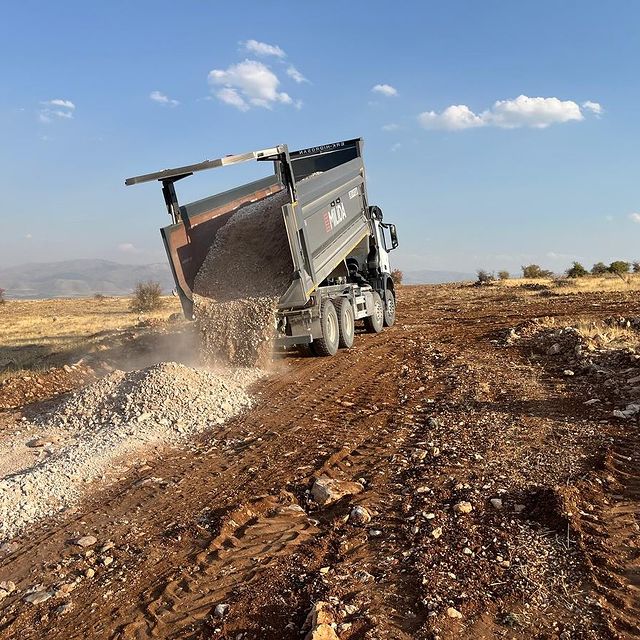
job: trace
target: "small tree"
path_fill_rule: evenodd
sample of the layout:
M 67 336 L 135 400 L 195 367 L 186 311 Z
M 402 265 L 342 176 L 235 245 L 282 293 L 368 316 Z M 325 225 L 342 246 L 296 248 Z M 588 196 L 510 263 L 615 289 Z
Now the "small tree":
M 0 304 L 4 304 L 5 302 L 5 289 L 1 288 L 0 289 Z
M 587 276 L 588 272 L 581 263 L 574 261 L 572 267 L 566 271 L 566 275 L 570 278 L 577 278 Z
M 632 264 L 632 268 L 634 273 L 640 273 L 640 262 L 636 261 L 635 260 Z
M 403 272 L 399 269 L 393 269 L 391 273 L 392 279 L 393 279 L 395 284 L 401 284 L 403 279 Z
M 101 293 L 95 293 L 94 295 L 94 299 L 97 301 L 102 302 L 105 300 L 106 300 L 106 296 L 105 296 Z
M 135 288 L 133 293 L 133 297 L 130 304 L 130 310 L 138 312 L 156 310 L 162 306 L 162 300 L 161 298 L 162 292 L 160 283 L 155 281 L 139 282 Z
M 506 280 L 510 279 L 510 274 L 509 272 L 505 270 L 502 270 L 498 272 L 498 276 L 500 280 Z
M 629 262 L 618 260 L 611 263 L 608 268 L 608 271 L 616 275 L 621 276 L 628 273 L 631 266 Z
M 553 272 L 547 270 L 543 270 L 539 265 L 535 264 L 529 264 L 531 265 L 522 266 L 523 276 L 525 278 L 534 279 L 549 278 L 553 277 Z
M 593 275 L 602 275 L 608 272 L 608 267 L 602 262 L 597 262 L 592 266 L 591 273 Z
M 491 283 L 491 282 L 495 281 L 495 274 L 483 269 L 479 269 L 477 272 L 477 283 L 482 285 Z

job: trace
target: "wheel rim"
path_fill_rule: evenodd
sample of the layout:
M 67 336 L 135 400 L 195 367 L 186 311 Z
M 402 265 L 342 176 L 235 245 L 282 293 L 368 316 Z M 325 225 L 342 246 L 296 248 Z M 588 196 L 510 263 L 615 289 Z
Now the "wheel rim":
M 390 318 L 394 318 L 395 314 L 395 302 L 392 294 L 390 294 L 387 301 L 387 313 L 389 317 Z
M 337 340 L 338 334 L 338 330 L 336 318 L 335 314 L 328 314 L 327 319 L 326 334 L 326 338 L 329 343 L 333 344 Z
M 384 311 L 383 306 L 381 301 L 380 301 L 376 303 L 375 315 L 376 319 L 379 323 L 383 322 L 384 316 Z
M 348 337 L 350 338 L 354 336 L 355 330 L 355 320 L 353 314 L 350 313 L 346 315 L 348 315 L 347 324 Z

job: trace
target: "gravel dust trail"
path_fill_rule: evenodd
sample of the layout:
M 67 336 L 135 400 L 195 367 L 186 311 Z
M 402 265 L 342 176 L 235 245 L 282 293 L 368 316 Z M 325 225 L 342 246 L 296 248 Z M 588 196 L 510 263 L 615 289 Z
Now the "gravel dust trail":
M 638 638 L 638 421 L 615 419 L 606 396 L 599 405 L 585 405 L 592 390 L 587 374 L 564 375 L 565 361 L 535 352 L 535 343 L 509 340 L 510 330 L 535 317 L 554 316 L 561 323 L 580 316 L 640 315 L 640 304 L 633 296 L 618 293 L 548 296 L 502 289 L 438 286 L 400 288 L 397 325 L 377 336 L 358 334 L 354 348 L 330 358 L 284 357 L 274 375 L 257 383 L 255 407 L 211 435 L 195 435 L 188 445 L 123 472 L 118 484 L 94 491 L 74 512 L 33 526 L 0 554 L 0 581 L 12 580 L 17 586 L 0 604 L 1 639 L 152 638 L 298 639 L 311 606 L 321 600 L 329 605 L 340 640 L 382 638 Z M 354 492 L 321 507 L 310 496 L 317 478 L 349 483 Z M 28 589 L 47 594 L 39 605 L 23 601 Z M 97 538 L 89 550 L 72 543 L 81 535 Z

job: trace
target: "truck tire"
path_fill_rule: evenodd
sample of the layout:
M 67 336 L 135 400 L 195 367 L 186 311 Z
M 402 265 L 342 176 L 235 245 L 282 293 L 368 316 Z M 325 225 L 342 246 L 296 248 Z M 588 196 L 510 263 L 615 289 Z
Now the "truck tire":
M 384 321 L 384 326 L 388 327 L 392 327 L 395 322 L 396 312 L 395 297 L 393 291 L 389 289 L 386 289 L 385 296 Z
M 332 356 L 338 351 L 339 345 L 339 326 L 338 317 L 335 306 L 330 299 L 325 299 L 322 304 L 320 314 L 320 324 L 322 331 L 322 336 L 314 340 L 312 344 L 313 351 L 319 356 Z
M 334 305 L 338 316 L 339 334 L 339 348 L 348 348 L 353 346 L 355 334 L 355 319 L 352 305 L 350 300 L 345 297 L 341 297 L 334 300 Z
M 373 292 L 373 314 L 363 319 L 365 328 L 368 333 L 379 333 L 383 330 L 384 322 L 384 305 L 381 298 L 377 292 Z

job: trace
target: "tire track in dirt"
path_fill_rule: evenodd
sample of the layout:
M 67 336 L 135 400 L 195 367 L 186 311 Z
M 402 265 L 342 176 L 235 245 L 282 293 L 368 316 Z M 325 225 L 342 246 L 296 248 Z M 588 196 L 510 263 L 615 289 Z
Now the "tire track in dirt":
M 597 588 L 603 597 L 610 616 L 612 631 L 625 639 L 640 639 L 640 445 L 637 434 L 630 435 L 618 437 L 606 459 L 606 466 L 621 486 L 621 493 L 611 496 L 612 504 L 602 506 L 597 525 L 590 525 L 600 535 L 601 547 L 592 559 Z M 629 428 L 637 432 L 637 424 Z
M 209 542 L 207 548 L 197 554 L 193 565 L 182 569 L 162 586 L 142 595 L 145 604 L 132 621 L 124 625 L 115 636 L 123 639 L 170 638 L 184 637 L 205 619 L 213 620 L 216 605 L 224 603 L 232 591 L 239 588 L 245 590 L 250 589 L 257 575 L 265 571 L 283 555 L 291 553 L 296 548 L 318 532 L 302 508 L 288 495 L 258 498 L 234 511 L 225 519 L 220 533 Z

